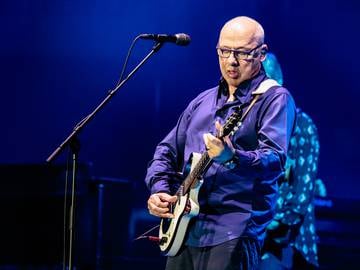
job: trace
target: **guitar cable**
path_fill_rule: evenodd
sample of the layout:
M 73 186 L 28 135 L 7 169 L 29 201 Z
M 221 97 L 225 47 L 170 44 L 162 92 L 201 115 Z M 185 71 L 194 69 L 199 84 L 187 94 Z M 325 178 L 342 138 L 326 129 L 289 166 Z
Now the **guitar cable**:
M 159 243 L 160 242 L 160 238 L 159 237 L 147 235 L 147 234 L 156 229 L 160 227 L 160 225 L 157 225 L 155 226 L 142 234 L 134 239 L 132 240 L 135 241 L 142 239 L 147 239 L 153 242 Z

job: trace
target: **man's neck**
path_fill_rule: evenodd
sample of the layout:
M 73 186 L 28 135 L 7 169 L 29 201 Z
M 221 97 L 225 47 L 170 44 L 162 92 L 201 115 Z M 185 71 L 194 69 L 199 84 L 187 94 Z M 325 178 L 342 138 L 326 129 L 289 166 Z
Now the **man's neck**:
M 229 96 L 234 96 L 235 93 L 237 89 L 237 87 L 233 86 L 228 85 L 230 86 L 228 86 Z
M 230 102 L 235 100 L 235 94 L 236 88 L 232 86 L 228 85 L 228 90 L 227 88 L 228 92 L 228 97 L 227 102 Z
M 235 101 L 235 96 L 231 96 L 227 99 L 227 103 Z

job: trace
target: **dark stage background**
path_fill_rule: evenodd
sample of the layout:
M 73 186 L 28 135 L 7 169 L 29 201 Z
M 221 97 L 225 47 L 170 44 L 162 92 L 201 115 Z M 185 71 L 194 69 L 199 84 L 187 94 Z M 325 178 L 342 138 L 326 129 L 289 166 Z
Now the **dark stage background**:
M 158 263 L 156 246 L 142 247 L 148 254 L 127 254 L 134 247 L 128 238 L 157 222 L 141 212 L 146 202 L 147 193 L 143 183 L 147 163 L 151 158 L 156 145 L 176 122 L 178 117 L 189 101 L 201 91 L 216 85 L 220 75 L 215 48 L 220 28 L 230 18 L 240 15 L 254 16 L 265 28 L 267 45 L 277 56 L 282 66 L 285 86 L 292 92 L 298 106 L 312 116 L 318 127 L 321 147 L 320 152 L 319 176 L 326 184 L 329 200 L 321 204 L 326 207 L 342 201 L 343 208 L 323 212 L 330 223 L 320 224 L 328 234 L 339 231 L 360 237 L 353 229 L 359 220 L 358 211 L 353 209 L 360 197 L 360 183 L 358 175 L 360 145 L 358 141 L 359 128 L 358 113 L 360 93 L 358 81 L 360 77 L 358 61 L 360 2 L 344 0 L 312 1 L 263 0 L 241 1 L 186 1 L 80 0 L 13 0 L 0 1 L 0 50 L 1 102 L 0 111 L 2 124 L 0 162 L 4 168 L 1 173 L 3 208 L 13 207 L 20 197 L 28 208 L 26 218 L 3 216 L 7 221 L 5 234 L 9 236 L 2 249 L 11 243 L 15 252 L 0 258 L 0 264 L 10 268 L 14 265 L 49 265 L 56 268 L 60 255 L 41 255 L 35 261 L 22 254 L 21 260 L 13 253 L 26 254 L 40 243 L 48 248 L 61 251 L 61 237 L 56 238 L 56 247 L 49 241 L 28 244 L 37 240 L 27 238 L 28 229 L 33 222 L 43 223 L 44 216 L 58 218 L 61 224 L 61 180 L 48 174 L 39 178 L 42 169 L 29 168 L 43 165 L 50 154 L 68 135 L 76 123 L 88 114 L 115 85 L 131 41 L 140 33 L 187 33 L 193 38 L 188 48 L 167 44 L 119 91 L 111 102 L 83 131 L 80 137 L 81 145 L 80 160 L 85 165 L 85 187 L 79 194 L 79 227 L 88 249 L 83 249 L 82 258 L 89 258 L 95 253 L 126 268 L 127 261 L 146 262 L 147 266 Z M 139 41 L 133 52 L 128 71 L 152 48 L 152 41 Z M 117 224 L 105 231 L 113 233 L 113 243 L 110 235 L 98 238 L 99 220 L 107 224 Z M 54 204 L 54 208 L 35 218 L 29 212 L 37 213 L 44 204 Z M 332 256 L 322 251 L 324 269 L 331 269 Z M 105 197 L 113 200 L 103 202 L 104 216 L 98 215 L 102 187 Z M 49 194 L 44 203 L 31 204 L 33 196 Z M 67 157 L 64 152 L 55 162 L 61 167 Z M 342 217 L 346 220 L 345 230 L 340 224 L 343 220 L 333 224 L 333 220 Z M 48 224 L 38 235 L 42 239 Z M 23 212 L 5 211 L 9 215 Z M 342 242 L 333 234 L 334 242 Z M 54 180 L 56 187 L 47 187 Z M 20 237 L 17 230 L 22 230 L 24 236 Z M 117 242 L 128 246 L 119 248 Z M 115 247 L 109 252 L 108 245 Z M 93 266 L 93 261 L 84 263 Z M 99 240 L 103 248 L 99 249 Z

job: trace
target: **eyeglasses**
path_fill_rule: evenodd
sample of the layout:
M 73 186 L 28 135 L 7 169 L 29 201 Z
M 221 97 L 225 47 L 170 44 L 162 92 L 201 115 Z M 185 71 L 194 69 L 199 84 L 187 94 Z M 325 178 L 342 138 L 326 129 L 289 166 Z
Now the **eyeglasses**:
M 216 47 L 218 55 L 223 58 L 229 58 L 232 52 L 234 56 L 234 57 L 239 60 L 249 60 L 257 57 L 258 55 L 257 49 L 258 49 L 264 44 L 259 44 L 259 45 L 252 49 L 248 51 L 238 50 L 220 47 Z

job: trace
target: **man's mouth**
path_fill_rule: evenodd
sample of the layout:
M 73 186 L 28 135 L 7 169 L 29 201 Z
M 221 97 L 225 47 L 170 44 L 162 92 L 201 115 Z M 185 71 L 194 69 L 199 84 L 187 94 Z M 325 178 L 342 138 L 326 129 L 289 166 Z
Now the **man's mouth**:
M 228 70 L 227 73 L 230 78 L 237 78 L 239 74 L 238 71 L 234 70 Z

